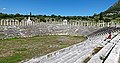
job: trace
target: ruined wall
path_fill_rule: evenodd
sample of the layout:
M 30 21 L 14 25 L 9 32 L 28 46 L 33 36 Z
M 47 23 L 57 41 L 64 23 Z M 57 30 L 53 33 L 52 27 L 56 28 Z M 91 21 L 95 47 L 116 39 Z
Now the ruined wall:
M 80 26 L 65 25 L 51 24 L 46 23 L 42 23 L 38 25 L 36 24 L 37 25 L 22 26 L 0 26 L 0 33 L 4 34 L 6 35 L 2 37 L 8 38 L 17 37 L 30 37 L 38 35 L 77 35 L 81 36 L 82 35 L 86 35 L 90 34 L 95 31 L 99 29 L 100 29 L 100 27 L 86 26 L 82 26 L 78 25 Z

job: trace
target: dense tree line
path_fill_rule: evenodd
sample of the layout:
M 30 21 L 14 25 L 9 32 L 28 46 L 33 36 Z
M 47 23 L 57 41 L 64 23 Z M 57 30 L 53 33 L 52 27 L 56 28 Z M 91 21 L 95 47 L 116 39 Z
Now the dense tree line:
M 88 19 L 92 17 L 90 16 L 67 16 L 55 15 L 53 14 L 49 16 L 47 15 L 31 15 L 31 17 L 35 17 L 43 19 L 47 17 L 50 18 L 54 18 L 59 20 L 60 19 L 65 19 L 72 20 L 70 19 L 75 20 L 90 20 Z M 14 14 L 10 14 L 0 13 L 0 19 L 15 18 L 13 19 L 19 18 L 28 17 L 30 15 L 23 15 L 18 13 Z
M 62 19 L 73 20 L 79 20 L 92 21 L 99 22 L 100 21 L 109 22 L 112 20 L 108 18 L 103 18 L 108 16 L 104 16 L 104 12 L 99 13 L 101 14 L 96 14 L 96 13 L 92 16 L 67 16 L 55 15 L 53 14 L 49 16 L 50 15 L 33 15 L 30 13 L 32 15 L 23 15 L 18 13 L 14 14 L 10 14 L 0 13 L 0 19 L 10 19 L 8 18 L 16 19 L 20 21 L 26 17 L 29 17 L 30 16 L 34 18 L 34 17 L 40 20 L 41 21 L 46 22 L 45 18 L 46 19 L 47 18 L 51 18 L 53 22 L 55 18 L 56 21 L 59 21 L 60 19 L 64 20 Z M 120 17 L 120 14 L 116 14 L 112 16 L 112 19 L 117 19 L 115 18 Z M 34 19 L 33 18 L 33 20 L 34 20 Z

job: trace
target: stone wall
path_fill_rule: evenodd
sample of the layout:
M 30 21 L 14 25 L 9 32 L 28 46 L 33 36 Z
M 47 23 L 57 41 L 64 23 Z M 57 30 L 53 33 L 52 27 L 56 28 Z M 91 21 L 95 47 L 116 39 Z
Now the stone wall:
M 6 38 L 19 37 L 30 37 L 38 35 L 80 35 L 78 36 L 88 35 L 97 30 L 101 28 L 102 27 L 87 26 L 82 26 L 78 25 L 80 26 L 68 25 L 63 25 L 46 23 L 42 22 L 43 23 L 33 25 L 23 26 L 16 26 L 12 25 L 10 26 L 0 26 L 0 33 L 2 33 L 6 35 Z

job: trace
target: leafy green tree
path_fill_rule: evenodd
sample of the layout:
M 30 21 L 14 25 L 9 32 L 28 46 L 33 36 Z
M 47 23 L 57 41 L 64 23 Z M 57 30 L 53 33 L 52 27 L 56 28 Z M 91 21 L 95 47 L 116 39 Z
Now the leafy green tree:
M 103 13 L 101 11 L 99 18 L 99 20 L 103 20 Z
M 107 18 L 103 20 L 105 21 L 103 22 L 111 22 L 111 20 Z
M 56 15 L 52 14 L 51 17 L 53 18 L 58 17 Z
M 99 22 L 99 19 L 97 18 L 94 19 L 95 22 Z
M 15 17 L 20 17 L 20 15 L 21 14 L 17 13 L 16 12 Z

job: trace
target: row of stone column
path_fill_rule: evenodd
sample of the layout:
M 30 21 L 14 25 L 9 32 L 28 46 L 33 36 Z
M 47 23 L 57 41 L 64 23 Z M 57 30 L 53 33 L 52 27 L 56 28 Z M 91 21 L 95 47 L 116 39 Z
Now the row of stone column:
M 81 26 L 79 25 L 84 26 L 92 26 L 105 27 L 120 27 L 120 24 L 118 23 L 109 22 L 105 23 L 105 22 L 100 23 L 92 22 L 70 22 L 72 23 L 67 23 L 74 26 Z
M 103 23 L 90 22 L 78 21 L 80 22 L 59 22 L 56 21 L 52 22 L 46 22 L 48 23 L 52 23 L 57 24 L 66 25 L 79 26 L 92 26 L 105 27 L 113 27 L 116 26 L 114 27 L 119 27 L 119 24 L 117 23 L 113 23 L 107 22 L 109 23 L 101 22 Z M 5 26 L 14 25 L 19 26 L 19 25 L 23 26 L 32 25 L 39 24 L 39 26 L 41 22 L 36 22 L 38 21 L 35 22 L 31 21 L 30 23 L 24 20 L 21 21 L 21 22 L 17 20 L 1 20 L 0 23 L 1 26 Z
M 8 26 L 13 25 L 17 26 L 22 25 L 24 26 L 29 25 L 34 25 L 36 23 L 33 22 L 29 23 L 26 21 L 21 21 L 21 22 L 17 20 L 1 20 L 0 23 L 1 26 Z

